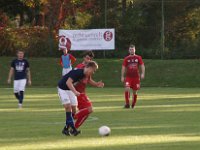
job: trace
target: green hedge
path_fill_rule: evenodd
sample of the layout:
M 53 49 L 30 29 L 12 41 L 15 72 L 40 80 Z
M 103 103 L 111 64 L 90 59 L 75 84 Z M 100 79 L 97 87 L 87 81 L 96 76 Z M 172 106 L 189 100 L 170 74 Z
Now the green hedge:
M 187 87 L 200 87 L 200 80 L 199 76 L 200 72 L 199 65 L 200 67 L 200 62 L 198 59 L 194 60 L 190 59 L 186 60 L 158 60 L 144 59 L 146 70 L 146 75 L 145 80 L 142 81 L 141 84 L 142 87 L 182 87 L 180 88 Z M 31 68 L 32 79 L 33 87 L 39 87 L 37 86 L 48 87 L 54 87 L 56 88 L 58 80 L 61 78 L 61 72 L 62 68 L 59 64 L 59 58 L 28 58 Z M 105 86 L 110 87 L 124 87 L 120 80 L 121 72 L 122 59 L 94 59 L 98 62 L 99 66 L 98 71 L 94 75 L 94 80 L 101 80 L 105 82 Z M 6 81 L 7 81 L 8 72 L 10 67 L 10 63 L 13 57 L 0 57 L 1 62 L 0 65 L 0 87 L 12 87 L 7 85 Z M 78 59 L 76 63 L 80 63 L 83 59 Z

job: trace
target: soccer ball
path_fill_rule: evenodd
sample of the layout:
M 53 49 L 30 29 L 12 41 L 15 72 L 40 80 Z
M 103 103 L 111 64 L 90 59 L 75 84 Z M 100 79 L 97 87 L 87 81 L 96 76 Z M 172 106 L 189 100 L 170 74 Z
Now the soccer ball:
M 101 126 L 99 129 L 99 134 L 102 136 L 109 136 L 111 132 L 111 129 L 107 126 Z

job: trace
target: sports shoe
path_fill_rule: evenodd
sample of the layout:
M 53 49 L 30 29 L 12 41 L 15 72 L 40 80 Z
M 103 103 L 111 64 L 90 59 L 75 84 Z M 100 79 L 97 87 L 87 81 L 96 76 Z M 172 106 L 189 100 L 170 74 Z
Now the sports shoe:
M 125 108 L 130 108 L 130 105 L 129 104 L 125 104 L 124 107 Z
M 132 110 L 134 107 L 134 105 L 131 105 Z
M 82 132 L 79 130 L 72 130 L 71 129 L 70 134 L 76 136 Z
M 71 135 L 69 131 L 65 126 L 62 131 L 62 135 L 63 134 L 67 136 L 70 136 Z

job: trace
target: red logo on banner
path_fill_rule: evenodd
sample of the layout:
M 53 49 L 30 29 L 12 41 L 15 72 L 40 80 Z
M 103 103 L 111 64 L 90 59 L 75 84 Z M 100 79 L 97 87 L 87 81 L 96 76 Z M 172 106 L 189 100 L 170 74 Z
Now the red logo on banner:
M 113 37 L 113 33 L 109 31 L 107 31 L 104 33 L 104 37 L 105 41 L 111 41 Z
M 67 48 L 67 50 L 70 50 L 71 48 L 71 42 L 69 38 L 67 38 L 63 35 L 64 36 L 59 36 L 59 49 L 63 49 Z

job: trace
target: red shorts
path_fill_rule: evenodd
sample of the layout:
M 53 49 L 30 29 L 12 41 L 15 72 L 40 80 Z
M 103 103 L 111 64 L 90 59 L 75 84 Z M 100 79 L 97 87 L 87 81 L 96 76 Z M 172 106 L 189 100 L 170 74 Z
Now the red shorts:
M 77 106 L 79 110 L 90 107 L 92 107 L 92 103 L 89 99 L 85 93 L 81 93 L 77 98 L 78 102 L 78 106 Z
M 124 85 L 125 83 L 125 87 L 129 87 L 133 89 L 134 90 L 139 90 L 140 88 L 140 78 L 134 78 L 126 77 L 125 81 Z

